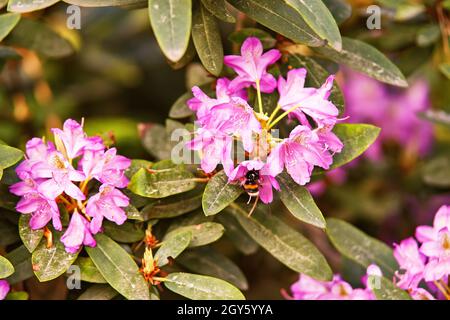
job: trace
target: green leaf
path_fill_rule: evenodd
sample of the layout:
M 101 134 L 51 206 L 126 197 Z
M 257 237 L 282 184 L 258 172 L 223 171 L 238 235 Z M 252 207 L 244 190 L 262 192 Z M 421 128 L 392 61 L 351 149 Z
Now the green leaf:
M 0 255 L 0 279 L 3 279 L 8 277 L 14 273 L 14 268 L 10 261 L 4 257 Z
M 253 213 L 252 217 L 248 217 L 246 211 L 237 204 L 233 204 L 228 209 L 237 219 L 241 225 L 251 237 L 284 265 L 297 272 L 302 273 L 319 280 L 330 280 L 332 277 L 332 271 L 323 255 L 320 252 L 309 240 L 274 216 L 265 213 L 258 209 Z
M 130 8 L 143 6 L 141 5 L 145 4 L 147 4 L 147 0 L 64 0 L 64 2 L 84 7 L 102 7 L 113 6 L 130 7 Z
M 372 275 L 368 277 L 368 286 L 375 295 L 378 300 L 411 300 L 411 297 L 407 293 L 407 292 L 399 288 L 390 280 L 384 277 L 376 276 Z
M 260 29 L 254 28 L 245 28 L 233 32 L 228 36 L 228 40 L 240 45 L 249 37 L 256 37 L 260 40 L 265 50 L 273 48 L 276 44 L 276 39 L 272 35 L 267 32 Z
M 44 233 L 43 229 L 32 230 L 29 225 L 31 217 L 31 214 L 22 214 L 19 219 L 19 225 L 18 223 L 20 237 L 23 243 L 30 253 L 34 251 L 39 244 L 42 238 Z
M 6 145 L 0 145 L 0 167 L 1 169 L 5 169 L 12 166 L 22 159 L 24 153 L 20 150 Z
M 148 169 L 152 167 L 153 163 L 153 162 L 145 160 L 139 159 L 132 159 L 130 167 L 125 171 L 125 174 L 129 179 L 142 168 Z
M 77 257 L 79 258 L 75 261 L 74 265 L 76 265 L 80 268 L 81 276 L 81 280 L 84 281 L 92 283 L 107 283 L 107 282 L 95 265 L 92 260 L 88 257 Z
M 425 165 L 423 169 L 423 173 L 422 174 L 424 182 L 429 185 L 442 188 L 450 187 L 450 156 L 440 156 L 428 161 Z
M 344 145 L 343 150 L 339 153 L 335 154 L 333 160 L 332 169 L 339 167 L 351 161 L 359 156 L 373 144 L 377 138 L 380 132 L 380 128 L 367 124 L 337 124 L 334 128 L 334 132 L 340 139 Z
M 117 296 L 118 292 L 111 287 L 110 285 L 104 284 L 97 284 L 90 287 L 83 293 L 79 296 L 77 300 L 110 300 Z
M 112 239 L 118 242 L 127 243 L 132 243 L 140 241 L 145 238 L 145 233 L 143 229 L 134 223 L 130 222 L 126 222 L 121 225 L 117 225 L 116 223 L 108 221 L 103 222 L 104 233 Z
M 180 272 L 181 273 L 172 273 L 168 275 L 164 284 L 168 289 L 176 293 L 193 300 L 245 300 L 244 296 L 237 288 L 225 281 L 215 278 Z
M 0 41 L 4 41 L 3 40 L 13 29 L 17 24 L 21 18 L 20 14 L 12 13 L 7 13 L 5 14 L 1 14 L 0 17 Z
M 44 238 L 32 254 L 32 263 L 34 272 L 40 282 L 50 281 L 58 277 L 66 272 L 76 259 L 78 255 L 78 253 L 73 254 L 67 253 L 64 246 L 60 240 L 61 234 L 62 233 L 54 231 L 53 234 L 53 246 L 48 249 Z
M 133 220 L 140 221 L 140 222 L 144 221 L 144 217 L 143 216 L 135 206 L 131 205 L 130 205 L 125 208 L 124 209 L 127 215 L 127 217 L 129 220 Z
M 235 19 L 228 11 L 226 7 L 227 4 L 226 4 L 225 0 L 201 0 L 202 5 L 216 17 L 221 20 L 227 22 L 231 23 L 235 23 Z
M 15 291 L 17 292 L 12 292 L 8 293 L 8 294 L 5 299 L 8 300 L 28 300 L 29 298 L 29 296 L 27 292 L 21 291 Z
M 193 174 L 185 170 L 183 166 L 178 166 L 171 169 L 167 169 L 151 172 L 145 169 L 140 169 L 132 178 L 128 187 L 133 192 L 141 196 L 152 198 L 162 198 L 188 191 L 193 189 L 196 185 Z
M 371 264 L 375 264 L 381 268 L 384 275 L 391 277 L 397 269 L 397 263 L 393 255 L 392 249 L 382 242 L 374 238 L 369 236 L 357 228 L 346 222 L 335 218 L 327 219 L 327 234 L 332 243 L 341 254 L 366 268 Z
M 231 203 L 235 200 L 243 193 L 243 189 L 239 186 L 235 184 L 230 184 L 226 175 L 224 171 L 220 171 L 220 172 L 214 175 L 207 184 L 203 196 L 202 201 L 202 205 L 204 213 L 208 216 L 217 214 L 225 208 Z
M 139 272 L 138 266 L 123 248 L 107 236 L 102 234 L 97 234 L 96 237 L 97 244 L 95 248 L 85 247 L 85 248 L 89 256 L 92 260 L 97 268 L 109 284 L 122 295 L 129 300 L 149 300 L 150 298 L 149 288 L 143 277 Z
M 214 242 L 220 238 L 224 234 L 224 229 L 222 225 L 218 223 L 210 222 L 205 222 L 199 224 L 179 227 L 167 233 L 163 240 L 168 239 L 175 236 L 180 233 L 183 233 L 189 230 L 192 234 L 192 238 L 190 242 L 189 247 L 194 247 L 206 245 L 210 243 Z
M 233 215 L 225 211 L 217 216 L 217 220 L 225 227 L 225 236 L 232 242 L 235 247 L 245 255 L 249 255 L 254 253 L 258 250 L 259 246 L 248 234 L 242 227 Z
M 338 63 L 344 64 L 355 70 L 366 74 L 375 79 L 395 86 L 404 87 L 408 86 L 406 79 L 396 65 L 391 62 L 388 58 L 372 46 L 361 41 L 343 37 L 342 42 L 342 49 L 340 52 L 328 47 L 315 48 L 314 50 L 325 58 L 332 60 Z
M 194 45 L 192 41 L 189 41 L 188 47 L 186 51 L 181 59 L 175 62 L 168 60 L 168 63 L 172 69 L 177 70 L 181 69 L 185 67 L 192 62 L 192 61 L 196 56 L 196 51 Z
M 204 67 L 211 73 L 216 76 L 219 76 L 223 67 L 223 59 L 224 57 L 222 43 L 219 26 L 215 18 L 203 5 L 199 5 L 194 9 L 192 20 L 192 36 L 194 44 L 200 59 Z
M 351 17 L 352 11 L 352 6 L 345 0 L 322 0 L 332 14 L 337 24 L 341 24 Z
M 322 229 L 326 227 L 326 222 L 320 210 L 317 206 L 308 190 L 305 187 L 298 185 L 288 174 L 284 173 L 277 176 L 281 186 L 280 199 L 288 209 L 297 219 L 313 225 Z
M 45 24 L 39 21 L 27 19 L 22 19 L 9 35 L 5 42 L 9 45 L 26 48 L 30 50 L 33 50 L 44 57 L 49 58 L 59 58 L 67 56 L 74 52 L 74 48 L 70 42 L 51 29 Z
M 195 114 L 194 113 L 186 104 L 186 101 L 193 97 L 192 93 L 190 91 L 183 94 L 183 95 L 178 98 L 172 106 L 169 112 L 169 117 L 176 119 L 181 119 L 189 117 Z
M 11 263 L 14 267 L 15 271 L 7 280 L 12 285 L 20 282 L 29 278 L 33 277 L 34 273 L 33 274 L 31 259 L 31 255 L 27 249 L 24 245 L 23 245 L 10 252 L 5 256 Z
M 229 0 L 228 2 L 231 4 L 237 9 L 268 28 L 296 42 L 302 43 L 312 47 L 316 47 L 325 45 L 326 41 L 316 34 L 307 24 L 296 10 L 283 1 L 265 0 Z
M 305 67 L 308 71 L 306 81 L 307 85 L 309 85 L 318 88 L 322 86 L 328 78 L 330 74 L 325 68 L 312 58 L 295 54 L 289 56 L 288 64 L 295 68 Z M 340 115 L 344 115 L 344 98 L 342 93 L 338 85 L 335 81 L 329 98 L 338 109 Z
M 248 283 L 245 276 L 236 264 L 225 256 L 208 247 L 203 247 L 183 252 L 178 258 L 177 262 L 184 266 L 190 271 L 217 278 L 227 281 L 242 290 L 248 290 Z
M 177 232 L 172 236 L 168 237 L 162 242 L 161 246 L 156 253 L 154 259 L 156 260 L 159 267 L 162 267 L 169 263 L 168 257 L 176 258 L 188 247 L 191 241 L 192 237 L 192 232 L 189 230 L 182 232 Z
M 192 5 L 191 0 L 149 0 L 149 4 L 148 6 L 150 21 L 158 43 L 166 57 L 170 60 L 175 62 L 181 59 L 186 51 L 188 46 L 191 31 L 192 9 Z
M 310 0 L 306 1 L 302 0 L 284 0 L 289 5 L 301 15 L 305 21 L 317 35 L 326 40 L 335 50 L 340 51 L 342 48 L 342 41 L 339 29 L 334 18 L 328 9 L 321 0 Z
M 38 0 L 40 1 L 32 0 L 9 0 L 7 10 L 11 12 L 23 13 L 35 11 L 43 9 L 53 5 L 54 4 L 60 1 L 61 0 Z
M 443 63 L 439 65 L 439 69 L 444 76 L 446 76 L 447 79 L 450 79 L 450 63 Z
M 157 200 L 151 203 L 142 209 L 142 214 L 145 220 L 156 219 L 171 218 L 179 216 L 188 213 L 197 209 L 201 206 L 201 201 L 203 193 L 203 188 L 197 188 L 188 192 Z

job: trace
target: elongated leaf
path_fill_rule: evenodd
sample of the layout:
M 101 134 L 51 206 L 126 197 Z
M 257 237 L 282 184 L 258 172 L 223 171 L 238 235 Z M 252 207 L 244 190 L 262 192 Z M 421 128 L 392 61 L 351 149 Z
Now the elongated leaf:
M 392 251 L 387 245 L 376 239 L 369 236 L 347 222 L 335 218 L 327 219 L 327 234 L 333 244 L 339 252 L 348 258 L 356 262 L 365 268 L 366 268 L 371 264 L 375 264 L 381 268 L 384 275 L 390 278 L 397 269 L 397 264 Z
M 206 245 L 210 243 L 214 242 L 220 238 L 224 234 L 224 229 L 222 225 L 218 223 L 208 222 L 198 224 L 194 225 L 183 226 L 175 229 L 167 234 L 163 239 L 168 239 L 175 236 L 180 233 L 183 233 L 189 230 L 192 234 L 192 238 L 190 242 L 189 247 L 194 247 Z
M 248 283 L 245 276 L 236 264 L 225 256 L 208 247 L 203 247 L 183 252 L 176 260 L 190 271 L 217 278 L 227 281 L 242 290 L 248 290 Z
M 110 285 L 104 284 L 97 284 L 90 287 L 83 293 L 79 296 L 77 300 L 110 300 L 119 294 L 118 293 L 118 292 L 111 287 Z
M 191 0 L 149 0 L 149 7 L 148 5 L 150 21 L 157 40 L 165 56 L 170 60 L 175 62 L 181 59 L 186 51 L 188 46 L 191 31 L 192 9 L 192 5 Z
M 291 39 L 296 42 L 302 43 L 312 47 L 316 47 L 325 45 L 326 41 L 316 34 L 306 23 L 298 12 L 286 3 L 284 1 L 272 0 L 229 0 L 228 2 L 236 8 L 266 27 Z
M 29 224 L 31 217 L 31 215 L 21 215 L 20 219 L 19 220 L 19 234 L 22 241 L 25 246 L 29 251 L 31 253 L 34 251 L 39 244 L 43 236 L 43 229 L 33 230 L 30 228 Z
M 314 50 L 328 59 L 330 59 L 338 63 L 342 63 L 355 70 L 366 74 L 375 79 L 395 86 L 404 87 L 408 86 L 406 79 L 396 65 L 391 62 L 388 58 L 372 46 L 361 41 L 347 38 L 344 37 L 342 44 L 343 46 L 341 52 L 336 51 L 328 47 L 315 48 Z
M 107 283 L 107 282 L 95 265 L 92 260 L 88 257 L 78 257 L 74 264 L 80 268 L 81 276 L 81 280 L 84 281 L 94 283 Z
M 122 295 L 126 298 L 132 300 L 149 300 L 150 298 L 149 288 L 143 277 L 140 273 L 137 265 L 124 249 L 108 237 L 102 234 L 96 234 L 97 246 L 93 248 L 86 247 L 87 252 L 97 268 L 109 284 Z
M 58 277 L 67 271 L 67 270 L 77 258 L 78 253 L 72 254 L 66 252 L 64 245 L 60 242 L 61 233 L 54 231 L 53 234 L 53 246 L 48 249 L 45 239 L 37 246 L 32 255 L 32 260 L 33 270 L 39 281 L 43 282 L 52 280 Z
M 176 168 L 152 172 L 151 173 L 145 169 L 140 169 L 132 178 L 128 187 L 133 192 L 141 196 L 152 198 L 162 198 L 177 194 L 191 190 L 196 186 L 193 174 L 179 167 Z
M 14 273 L 14 268 L 10 261 L 4 257 L 0 255 L 0 279 L 3 279 L 8 277 Z
M 342 41 L 338 26 L 331 13 L 321 0 L 310 0 L 306 1 L 302 0 L 285 0 L 285 2 L 299 13 L 315 33 L 323 39 L 327 40 L 332 47 L 338 51 L 342 50 Z
M 225 0 L 201 0 L 203 6 L 215 16 L 219 19 L 226 22 L 233 23 L 236 21 L 235 19 L 227 9 Z
M 7 10 L 11 12 L 15 12 L 20 13 L 30 12 L 43 9 L 53 5 L 54 4 L 60 1 L 61 0 L 37 0 L 39 1 L 33 0 L 9 0 Z
M 224 171 L 221 171 L 213 176 L 206 186 L 205 190 L 203 194 L 202 203 L 203 210 L 206 216 L 217 214 L 225 208 L 231 203 L 235 200 L 243 193 L 243 189 L 239 186 L 235 184 L 230 184 L 226 175 Z
M 31 255 L 27 249 L 24 245 L 23 245 L 6 254 L 6 257 L 11 263 L 14 267 L 15 272 L 6 280 L 12 285 L 18 283 L 29 278 L 33 277 L 34 273 L 33 274 L 31 259 Z
M 171 273 L 167 278 L 164 284 L 168 289 L 183 296 L 193 300 L 245 300 L 245 298 L 241 292 L 235 287 L 225 281 L 215 278 L 186 273 Z
M 4 14 L 0 14 L 0 41 L 2 41 L 13 29 L 16 26 L 20 19 L 20 14 L 12 13 L 8 13 Z
M 216 76 L 219 76 L 223 67 L 223 50 L 220 32 L 218 24 L 215 18 L 203 5 L 199 5 L 194 11 L 192 21 L 192 36 L 194 44 L 200 59 L 204 67 L 211 73 Z
M 103 7 L 112 6 L 131 7 L 129 8 L 144 6 L 142 5 L 147 5 L 148 1 L 149 0 L 64 0 L 64 2 L 84 7 Z
M 191 241 L 192 237 L 192 231 L 188 230 L 184 232 L 178 232 L 172 236 L 167 238 L 163 241 L 161 246 L 158 250 L 155 255 L 155 259 L 160 267 L 165 265 L 169 262 L 168 258 L 171 257 L 175 259 L 188 247 Z
M 407 292 L 397 287 L 393 282 L 393 281 L 383 277 L 372 275 L 368 277 L 368 286 L 376 296 L 377 300 L 411 300 L 411 297 L 407 293 Z
M 229 40 L 239 45 L 240 45 L 249 37 L 256 37 L 260 40 L 262 44 L 264 49 L 268 49 L 273 48 L 276 44 L 276 39 L 272 35 L 267 32 L 260 29 L 254 28 L 243 28 L 243 29 L 232 32 L 228 37 Z
M 23 153 L 21 150 L 5 145 L 0 145 L 0 167 L 1 169 L 5 169 L 15 164 L 23 157 Z
M 330 280 L 332 276 L 332 271 L 323 255 L 320 252 L 311 242 L 302 235 L 289 227 L 276 217 L 265 213 L 258 209 L 251 217 L 248 217 L 246 211 L 236 204 L 234 204 L 227 209 L 234 214 L 238 221 L 251 237 L 277 259 L 286 266 L 295 271 L 320 280 Z
M 320 210 L 315 203 L 314 200 L 308 190 L 304 187 L 299 185 L 287 174 L 283 173 L 277 177 L 280 183 L 281 190 L 280 195 L 281 200 L 288 209 L 297 219 L 321 228 L 325 228 L 326 226 L 325 220 Z
M 244 254 L 249 255 L 254 253 L 258 250 L 259 246 L 248 234 L 242 227 L 233 215 L 225 211 L 218 216 L 217 215 L 217 219 L 225 228 L 225 235 L 233 244 L 236 248 Z
M 108 221 L 104 221 L 103 224 L 105 234 L 111 238 L 116 241 L 124 243 L 132 243 L 137 242 L 141 240 L 145 237 L 145 233 L 143 229 L 135 224 L 130 222 L 126 222 L 122 225 L 118 225 L 113 222 Z
M 345 0 L 322 0 L 332 14 L 337 24 L 341 24 L 342 23 L 351 17 L 352 11 L 352 6 Z
M 331 168 L 337 168 L 351 161 L 361 155 L 377 138 L 380 132 L 380 128 L 366 124 L 337 124 L 333 131 L 340 139 L 344 145 L 342 152 L 334 155 L 333 162 Z

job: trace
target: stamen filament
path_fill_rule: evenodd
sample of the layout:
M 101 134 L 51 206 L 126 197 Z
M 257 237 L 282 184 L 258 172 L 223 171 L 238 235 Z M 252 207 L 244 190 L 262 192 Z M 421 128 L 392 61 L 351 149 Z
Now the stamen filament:
M 290 114 L 290 113 L 294 111 L 302 105 L 299 104 L 291 108 L 282 114 L 275 120 L 269 125 L 268 130 L 269 130 L 285 117 Z
M 260 86 L 260 81 L 258 80 L 260 79 L 256 80 L 257 97 L 258 101 L 259 111 L 259 113 L 264 114 L 263 110 L 262 101 Z
M 281 108 L 281 107 L 278 103 L 275 109 L 274 109 L 267 122 L 267 125 L 270 125 L 271 122 L 274 118 L 278 112 Z

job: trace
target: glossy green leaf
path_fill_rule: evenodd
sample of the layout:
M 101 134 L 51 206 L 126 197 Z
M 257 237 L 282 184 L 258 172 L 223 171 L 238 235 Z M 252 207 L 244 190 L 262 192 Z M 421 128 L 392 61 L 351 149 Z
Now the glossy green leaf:
M 265 50 L 272 48 L 276 45 L 276 39 L 272 35 L 265 31 L 260 29 L 254 28 L 243 28 L 243 29 L 232 32 L 228 37 L 229 40 L 239 45 L 240 45 L 249 37 L 256 37 L 260 40 Z
M 293 41 L 305 44 L 314 47 L 322 46 L 326 44 L 326 41 L 316 34 L 307 24 L 296 10 L 283 1 L 275 0 L 229 0 L 228 2 L 233 5 L 233 6 L 261 24 L 276 32 L 281 34 L 288 38 L 292 39 Z
M 345 0 L 322 0 L 332 14 L 337 24 L 341 24 L 351 17 L 352 11 L 352 7 L 350 3 L 349 3 Z
M 15 164 L 20 160 L 21 160 L 23 156 L 23 152 L 21 150 L 5 145 L 0 145 L 0 167 L 1 169 L 5 169 Z
M 157 261 L 158 266 L 161 267 L 169 263 L 168 257 L 170 257 L 175 259 L 188 247 L 192 239 L 192 232 L 189 230 L 182 232 L 177 232 L 170 236 L 165 238 L 155 255 L 154 259 Z
M 19 219 L 19 234 L 21 239 L 23 243 L 30 253 L 34 251 L 39 244 L 42 238 L 44 233 L 43 229 L 32 230 L 29 225 L 31 217 L 30 213 L 29 215 L 22 214 Z
M 242 290 L 248 290 L 248 282 L 243 273 L 235 263 L 227 257 L 208 247 L 203 247 L 183 252 L 176 261 L 188 269 L 189 271 L 221 279 L 230 283 Z
M 138 7 L 142 6 L 147 4 L 148 0 L 64 0 L 64 2 L 84 7 L 102 7 L 115 6 L 128 7 L 132 8 L 137 6 Z
M 281 200 L 288 209 L 291 214 L 300 220 L 320 228 L 325 228 L 326 226 L 325 220 L 321 212 L 308 190 L 305 187 L 298 185 L 288 174 L 284 173 L 277 177 L 281 187 L 280 198 Z
M 193 174 L 185 170 L 181 165 L 175 168 L 162 170 L 151 172 L 145 169 L 140 169 L 132 178 L 128 187 L 133 192 L 141 196 L 152 198 L 162 198 L 188 191 L 193 189 L 196 185 Z
M 149 300 L 150 298 L 149 288 L 143 277 L 139 272 L 139 268 L 130 256 L 121 246 L 105 235 L 101 234 L 96 235 L 97 244 L 95 248 L 86 247 L 85 249 L 97 268 L 109 284 L 122 295 L 128 299 L 133 300 Z
M 204 213 L 208 216 L 217 214 L 225 208 L 231 203 L 235 200 L 243 193 L 243 189 L 238 185 L 229 183 L 226 175 L 224 171 L 220 171 L 219 173 L 215 174 L 207 184 L 203 196 L 202 201 L 202 205 Z
M 398 269 L 396 260 L 393 255 L 392 249 L 382 242 L 374 238 L 369 236 L 357 228 L 346 222 L 335 218 L 327 219 L 327 234 L 333 244 L 339 252 L 348 258 L 356 262 L 365 268 L 366 268 L 371 264 L 375 264 L 382 269 L 383 274 L 390 278 L 393 275 L 394 271 Z
M 0 17 L 0 41 L 4 41 L 3 40 L 13 29 L 16 26 L 20 19 L 20 14 L 12 13 L 7 13 L 5 14 L 1 14 Z
M 242 226 L 253 239 L 264 248 L 273 256 L 286 266 L 295 271 L 320 280 L 330 280 L 332 277 L 332 271 L 323 255 L 320 252 L 309 240 L 274 216 L 263 212 L 258 209 L 249 217 L 244 209 L 236 204 L 234 204 L 227 209 L 232 212 Z
M 336 168 L 348 163 L 359 156 L 373 144 L 377 138 L 380 132 L 380 128 L 367 124 L 337 124 L 334 128 L 333 132 L 338 136 L 344 145 L 343 150 L 339 153 L 335 154 L 333 158 L 333 163 L 331 168 Z
M 121 225 L 117 225 L 116 223 L 108 221 L 103 222 L 104 233 L 112 239 L 118 242 L 127 243 L 132 243 L 140 241 L 145 238 L 145 233 L 143 229 L 136 224 L 131 222 L 126 222 Z
M 221 20 L 227 22 L 231 23 L 235 23 L 236 20 L 230 12 L 226 9 L 227 4 L 226 4 L 225 0 L 201 0 L 202 5 L 216 17 Z
M 185 226 L 183 226 L 175 229 L 164 236 L 164 240 L 175 236 L 175 235 L 189 231 L 192 233 L 192 238 L 190 242 L 189 247 L 194 247 L 206 245 L 210 243 L 214 242 L 220 238 L 224 234 L 224 229 L 222 225 L 218 223 L 210 222 L 206 222 L 198 224 Z
M 408 86 L 406 79 L 396 65 L 389 60 L 385 55 L 372 46 L 361 41 L 344 37 L 342 44 L 343 46 L 340 52 L 328 47 L 315 48 L 314 50 L 325 58 L 332 60 L 338 63 L 344 64 L 357 71 L 364 73 L 373 78 L 378 80 L 395 86 L 404 87 Z
M 176 293 L 193 300 L 245 300 L 245 298 L 241 292 L 237 288 L 225 281 L 207 276 L 202 276 L 194 274 L 184 273 L 179 272 L 169 274 L 164 284 L 168 289 Z
M 390 300 L 388 301 L 397 300 L 411 300 L 411 297 L 407 293 L 407 292 L 397 287 L 393 282 L 393 281 L 381 276 L 376 276 L 372 275 L 368 277 L 368 286 L 374 294 L 378 300 Z
M 60 242 L 61 233 L 53 231 L 53 246 L 48 249 L 46 239 L 43 239 L 33 252 L 32 255 L 32 260 L 33 270 L 39 281 L 43 282 L 53 280 L 66 272 L 76 259 L 79 253 L 71 254 L 66 252 L 65 248 L 61 241 Z
M 301 15 L 306 23 L 310 26 L 313 31 L 323 39 L 327 41 L 329 45 L 338 51 L 342 50 L 342 41 L 339 29 L 334 18 L 328 9 L 321 0 L 310 0 L 306 1 L 302 0 L 283 0 Z
M 13 266 L 15 271 L 7 280 L 12 285 L 20 282 L 29 278 L 33 277 L 34 274 L 32 269 L 31 254 L 24 245 L 19 247 L 8 253 L 5 257 L 10 261 Z
M 88 257 L 78 257 L 74 264 L 80 268 L 81 276 L 81 280 L 84 281 L 92 283 L 107 283 L 107 282 L 95 265 L 92 260 Z
M 77 300 L 110 300 L 117 296 L 119 293 L 115 290 L 109 285 L 105 284 L 97 284 L 90 287 L 83 293 L 79 296 Z
M 8 277 L 14 273 L 14 268 L 10 261 L 6 258 L 0 255 L 0 279 L 3 279 Z
M 194 9 L 192 20 L 192 36 L 194 44 L 200 59 L 204 67 L 211 73 L 216 76 L 219 76 L 223 67 L 223 60 L 224 56 L 219 26 L 215 18 L 203 5 L 199 5 Z
M 53 5 L 54 4 L 60 1 L 61 0 L 9 0 L 7 10 L 11 12 L 23 13 L 30 12 L 43 9 Z
M 192 19 L 192 5 L 191 0 L 149 0 L 149 5 L 148 5 L 150 21 L 157 40 L 165 56 L 172 61 L 177 61 L 181 59 L 186 51 L 188 46 L 190 36 Z

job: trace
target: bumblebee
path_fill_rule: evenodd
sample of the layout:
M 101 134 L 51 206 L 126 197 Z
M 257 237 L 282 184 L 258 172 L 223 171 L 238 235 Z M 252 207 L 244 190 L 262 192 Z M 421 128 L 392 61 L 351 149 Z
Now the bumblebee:
M 245 180 L 243 186 L 244 189 L 250 197 L 258 197 L 259 195 L 259 177 L 260 179 L 259 172 L 256 170 L 251 170 L 247 172 L 245 176 Z

